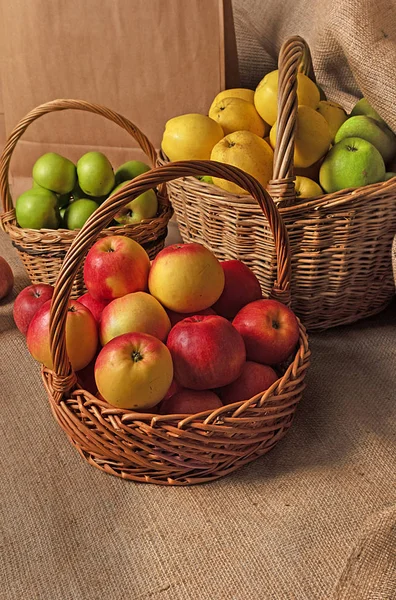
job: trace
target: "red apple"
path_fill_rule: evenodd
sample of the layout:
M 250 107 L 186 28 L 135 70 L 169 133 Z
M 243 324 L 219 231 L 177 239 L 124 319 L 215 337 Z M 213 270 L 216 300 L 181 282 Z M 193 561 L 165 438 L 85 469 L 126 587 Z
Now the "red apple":
M 69 303 L 66 321 L 66 345 L 67 351 L 73 370 L 78 371 L 86 367 L 93 358 L 97 350 L 98 342 L 98 335 L 96 322 L 90 311 L 84 306 L 72 299 Z M 51 300 L 48 300 L 35 314 L 29 326 L 27 333 L 27 345 L 30 353 L 35 359 L 49 368 L 53 369 L 52 357 L 50 351 L 49 328 Z
M 174 244 L 163 249 L 153 261 L 149 276 L 149 289 L 151 294 L 167 308 L 179 313 L 195 313 L 210 307 L 220 296 L 224 287 L 224 272 L 214 254 L 200 244 L 194 243 L 190 244 Z
M 0 300 L 5 297 L 9 295 L 13 288 L 14 284 L 14 276 L 11 268 L 8 263 L 4 258 L 0 256 Z
M 26 336 L 29 325 L 36 312 L 40 309 L 43 304 L 52 298 L 54 287 L 48 284 L 37 284 L 35 285 L 31 285 L 25 288 L 20 292 L 15 300 L 13 310 L 13 315 L 15 323 L 22 334 Z
M 269 365 L 276 365 L 287 359 L 293 352 L 299 339 L 299 327 L 297 319 L 292 310 L 278 301 L 262 299 L 251 303 L 240 310 L 233 321 L 234 326 L 239 332 L 245 341 L 247 359 Z
M 104 309 L 109 303 L 109 301 L 104 301 L 95 299 L 88 291 L 87 293 L 78 298 L 78 301 L 90 310 L 95 319 L 98 324 L 100 323 L 102 313 Z
M 184 387 L 191 389 L 200 390 L 222 387 L 235 380 L 241 373 L 246 356 L 244 344 L 240 335 L 228 320 L 222 317 L 216 316 L 196 316 L 184 319 L 172 328 L 169 334 L 167 344 L 172 356 L 177 381 Z
M 170 397 L 162 401 L 159 407 L 159 412 L 161 415 L 178 414 L 195 414 L 210 410 L 214 410 L 221 407 L 222 403 L 217 395 L 213 392 L 209 390 L 203 390 L 199 391 L 190 389 L 183 389 Z
M 94 357 L 87 366 L 80 370 L 76 372 L 79 384 L 81 388 L 89 392 L 94 396 L 97 394 L 97 388 L 95 380 L 94 371 L 95 364 L 98 353 L 96 353 Z
M 171 327 L 169 318 L 165 310 L 159 302 L 152 296 L 144 292 L 135 292 L 114 300 L 103 310 L 100 326 L 100 339 L 103 346 L 112 339 L 125 333 L 140 332 L 152 335 L 165 342 Z
M 95 365 L 95 378 L 98 390 L 104 399 L 111 404 L 119 408 L 140 410 L 149 409 L 159 403 L 165 395 L 172 382 L 173 376 L 173 368 L 171 356 L 167 347 L 159 340 L 153 336 L 143 333 L 126 333 L 111 340 L 100 352 Z
M 98 240 L 89 251 L 86 258 L 84 268 L 84 280 L 87 288 L 93 298 L 103 301 L 109 301 L 133 292 L 147 290 L 148 275 L 150 267 L 150 260 L 145 250 L 136 241 L 124 236 L 110 236 Z
M 166 311 L 170 320 L 171 324 L 172 327 L 181 321 L 188 317 L 190 317 L 198 315 L 216 315 L 215 311 L 211 308 L 208 308 L 201 311 L 199 311 L 195 313 L 185 313 L 187 314 L 179 313 L 175 312 L 169 309 L 166 309 Z
M 267 390 L 274 382 L 278 380 L 278 376 L 273 369 L 269 366 L 254 362 L 248 361 L 244 364 L 240 377 L 230 384 L 220 389 L 219 392 L 223 404 L 230 404 L 249 399 L 258 394 Z
M 245 264 L 238 260 L 221 261 L 221 265 L 225 275 L 225 284 L 224 289 L 220 297 L 213 307 L 216 313 L 228 319 L 233 319 L 242 307 L 254 301 L 262 298 L 262 293 L 259 281 L 255 275 Z
M 183 389 L 178 383 L 174 377 L 168 390 L 163 399 L 163 400 L 167 400 L 167 399 L 172 397 L 175 394 Z

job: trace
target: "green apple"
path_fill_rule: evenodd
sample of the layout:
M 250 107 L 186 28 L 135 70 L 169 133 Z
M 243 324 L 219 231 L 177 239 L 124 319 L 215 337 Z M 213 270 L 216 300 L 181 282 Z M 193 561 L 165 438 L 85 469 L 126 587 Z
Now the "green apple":
M 59 212 L 60 214 L 60 220 L 61 222 L 60 227 L 65 228 L 66 228 L 65 221 L 65 213 L 67 209 L 67 207 L 62 207 L 64 208 L 60 208 Z
M 114 173 L 111 164 L 107 158 L 103 153 L 97 151 L 93 151 L 85 154 L 77 161 L 77 173 L 79 186 L 85 195 L 96 197 L 107 195 L 113 189 L 115 181 Z
M 366 140 L 356 137 L 350 137 L 343 140 L 334 145 L 325 158 L 321 166 L 319 174 L 319 181 L 322 188 L 328 193 L 336 192 L 343 189 L 359 187 L 378 182 L 383 181 L 385 174 L 385 166 L 381 155 L 375 146 Z
M 134 161 L 129 161 L 123 164 L 116 170 L 115 175 L 115 186 L 119 185 L 121 182 L 128 181 L 150 170 L 150 166 L 141 161 L 133 160 Z
M 352 116 L 363 115 L 368 116 L 378 121 L 384 125 L 386 125 L 385 121 L 382 118 L 378 113 L 369 103 L 367 99 L 363 97 L 356 103 L 350 114 L 351 118 Z
M 393 178 L 394 177 L 396 177 L 396 173 L 394 172 L 386 172 L 383 181 L 387 181 Z
M 336 144 L 345 138 L 354 137 L 358 137 L 366 140 L 375 146 L 382 156 L 385 163 L 388 163 L 396 153 L 396 136 L 388 128 L 369 116 L 362 115 L 358 115 L 349 118 L 341 125 L 336 134 L 334 139 Z
M 72 230 L 77 229 L 81 229 L 82 227 L 88 219 L 98 207 L 98 205 L 95 201 L 86 198 L 82 198 L 71 203 L 67 208 L 64 214 L 63 220 L 66 228 Z
M 46 153 L 39 158 L 34 164 L 32 173 L 35 183 L 44 188 L 62 195 L 71 192 L 76 182 L 76 167 L 70 160 L 56 153 Z
M 121 209 L 115 217 L 116 222 L 123 225 L 130 224 L 134 224 L 139 223 L 143 220 L 153 218 L 156 214 L 158 210 L 158 203 L 157 196 L 154 190 L 152 189 L 141 194 Z M 118 185 L 113 191 L 110 197 L 126 185 L 130 181 L 125 181 Z
M 84 199 L 83 198 L 92 200 L 99 204 L 101 204 L 108 196 L 108 194 L 98 197 L 90 197 L 85 193 L 81 190 L 80 186 L 77 183 L 73 190 L 71 194 L 74 200 Z
M 213 180 L 211 176 L 201 176 L 199 177 L 200 181 L 210 184 L 213 184 Z
M 16 218 L 20 227 L 34 229 L 57 229 L 60 224 L 60 217 L 56 194 L 49 190 L 38 188 L 33 188 L 24 192 L 17 198 L 16 205 Z

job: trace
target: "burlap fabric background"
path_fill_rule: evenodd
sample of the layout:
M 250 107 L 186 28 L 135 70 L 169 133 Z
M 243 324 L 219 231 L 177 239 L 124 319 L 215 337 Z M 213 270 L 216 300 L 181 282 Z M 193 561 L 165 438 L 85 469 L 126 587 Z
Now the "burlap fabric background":
M 229 477 L 204 486 L 174 489 L 127 482 L 105 475 L 86 464 L 74 450 L 51 415 L 36 363 L 30 357 L 12 319 L 12 297 L 28 282 L 6 235 L 0 234 L 0 254 L 10 260 L 17 279 L 13 296 L 0 304 L 0 557 L 0 598 L 6 600 L 225 600 L 394 600 L 396 593 L 395 475 L 396 471 L 395 414 L 396 305 L 377 317 L 355 325 L 312 336 L 313 363 L 308 375 L 308 385 L 293 426 L 284 440 L 265 457 Z

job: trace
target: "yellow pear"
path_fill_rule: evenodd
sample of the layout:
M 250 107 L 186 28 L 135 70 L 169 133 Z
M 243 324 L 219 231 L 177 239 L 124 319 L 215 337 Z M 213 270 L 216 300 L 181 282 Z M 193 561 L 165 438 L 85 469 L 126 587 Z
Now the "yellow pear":
M 277 118 L 278 104 L 278 87 L 279 71 L 275 70 L 267 74 L 260 82 L 255 90 L 254 103 L 257 111 L 264 121 L 273 126 Z M 297 90 L 298 104 L 309 106 L 316 110 L 320 100 L 320 91 L 314 82 L 308 77 L 302 73 L 298 73 L 297 78 Z
M 231 89 L 223 90 L 216 95 L 209 110 L 209 113 L 212 107 L 222 100 L 226 98 L 240 98 L 249 102 L 253 104 L 254 102 L 254 91 L 250 89 L 244 88 L 233 88 Z
M 306 168 L 311 166 L 323 156 L 329 149 L 331 141 L 331 135 L 329 126 L 325 118 L 315 110 L 308 106 L 302 105 L 298 106 L 297 121 L 294 152 L 294 166 L 298 168 Z M 270 141 L 273 148 L 275 148 L 277 127 L 276 122 L 271 129 L 270 134 Z
M 238 167 L 253 176 L 265 187 L 272 176 L 273 168 L 273 151 L 269 144 L 260 137 L 253 133 L 248 131 L 238 131 L 228 135 L 218 142 L 214 147 L 211 154 L 211 160 L 213 160 Z M 239 194 L 247 194 L 247 192 L 237 185 L 223 179 L 213 177 L 214 184 L 230 193 Z
M 326 120 L 329 126 L 331 135 L 333 140 L 338 130 L 342 124 L 346 121 L 348 117 L 345 111 L 341 105 L 337 103 L 330 101 L 320 101 L 317 110 Z
M 209 116 L 221 126 L 225 135 L 238 131 L 250 131 L 263 138 L 269 131 L 269 127 L 261 118 L 257 112 L 253 104 L 240 98 L 226 98 L 221 100 L 210 109 Z
M 319 184 L 312 180 L 306 177 L 302 176 L 296 176 L 295 181 L 295 187 L 296 197 L 299 199 L 303 199 L 307 198 L 316 197 L 324 193 L 322 189 Z
M 162 150 L 171 161 L 196 159 L 201 160 L 209 159 L 212 149 L 216 143 L 224 137 L 224 133 L 221 126 L 208 116 L 193 113 L 177 116 L 167 121 L 161 144 Z

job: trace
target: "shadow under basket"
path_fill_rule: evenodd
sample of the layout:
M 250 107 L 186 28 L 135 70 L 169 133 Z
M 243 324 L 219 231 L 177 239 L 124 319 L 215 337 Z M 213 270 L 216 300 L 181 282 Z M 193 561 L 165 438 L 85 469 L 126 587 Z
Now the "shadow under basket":
M 9 236 L 20 257 L 32 284 L 43 283 L 54 285 L 61 269 L 62 263 L 71 244 L 78 234 L 78 230 L 59 229 L 55 230 L 45 229 L 37 230 L 20 228 L 17 223 L 8 180 L 9 167 L 12 155 L 18 141 L 31 123 L 40 117 L 48 113 L 70 109 L 85 111 L 100 115 L 117 124 L 130 134 L 147 156 L 151 165 L 155 165 L 158 158 L 156 150 L 146 136 L 130 121 L 117 113 L 103 106 L 79 100 L 55 100 L 35 108 L 19 122 L 10 135 L 0 159 L 0 190 L 4 211 L 0 216 L 0 224 Z M 158 204 L 158 213 L 154 218 L 145 220 L 137 224 L 107 227 L 97 237 L 104 237 L 112 235 L 124 235 L 133 239 L 144 247 L 151 260 L 164 247 L 168 223 L 172 216 L 173 211 L 168 199 L 165 186 L 161 185 L 157 190 Z M 73 284 L 72 297 L 77 298 L 86 291 L 83 279 L 83 264 L 82 264 Z
M 167 485 L 186 485 L 207 482 L 224 476 L 268 452 L 288 431 L 305 386 L 304 381 L 310 358 L 308 340 L 304 326 L 299 323 L 299 339 L 294 354 L 281 371 L 279 379 L 266 391 L 244 401 L 195 415 L 161 415 L 116 408 L 82 388 L 71 368 L 66 350 L 65 327 L 69 297 L 75 275 L 89 248 L 113 216 L 128 200 L 161 183 L 178 177 L 207 174 L 226 178 L 247 189 L 265 215 L 274 237 L 277 259 L 277 280 L 270 297 L 290 305 L 290 252 L 287 231 L 271 198 L 256 180 L 236 168 L 209 161 L 184 161 L 155 169 L 137 178 L 112 197 L 111 202 L 98 208 L 95 219 L 86 223 L 73 242 L 62 266 L 55 288 L 51 309 L 50 336 L 53 371 L 43 367 L 42 374 L 53 414 L 73 445 L 88 463 L 110 474 L 134 481 Z
M 266 188 L 276 203 L 289 235 L 292 261 L 291 293 L 293 309 L 309 330 L 319 330 L 354 322 L 379 312 L 387 306 L 395 294 L 391 255 L 392 240 L 396 232 L 396 177 L 388 181 L 350 190 L 345 190 L 302 201 L 296 199 L 293 172 L 294 139 L 296 130 L 297 106 L 297 73 L 301 71 L 315 80 L 309 48 L 303 39 L 297 36 L 290 39 L 282 46 L 279 57 L 278 121 L 273 178 Z M 269 294 L 276 276 L 276 253 L 268 223 L 252 197 L 227 193 L 218 187 L 200 181 L 192 176 L 169 182 L 167 187 L 183 241 L 201 243 L 213 251 L 220 260 L 240 259 L 254 271 L 261 284 L 264 294 Z M 167 157 L 161 154 L 158 165 L 170 164 Z

